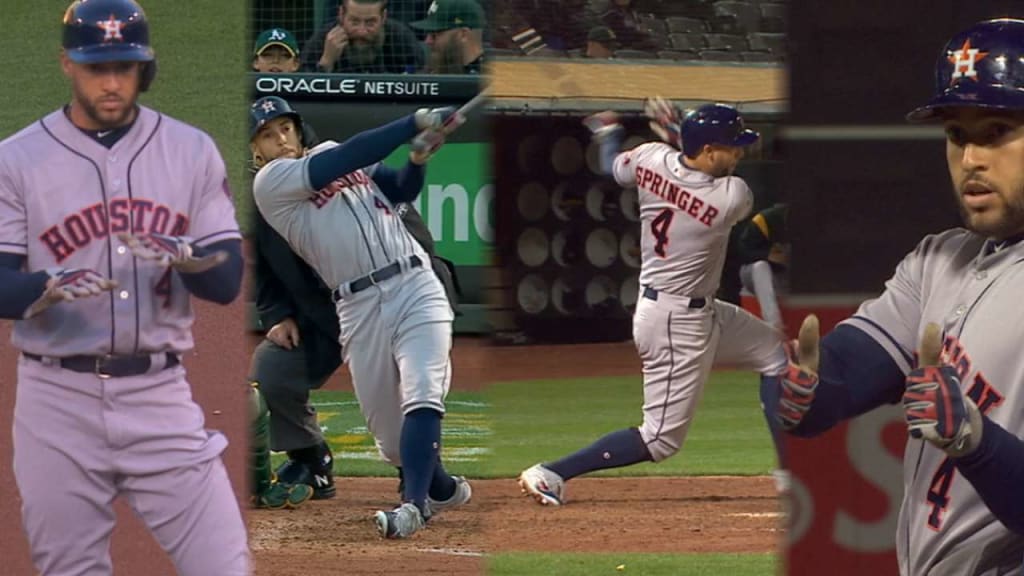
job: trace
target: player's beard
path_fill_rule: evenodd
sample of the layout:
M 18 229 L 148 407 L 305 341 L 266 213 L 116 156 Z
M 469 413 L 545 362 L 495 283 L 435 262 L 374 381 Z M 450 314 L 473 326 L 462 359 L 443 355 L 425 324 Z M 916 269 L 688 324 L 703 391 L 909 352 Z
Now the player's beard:
M 99 98 L 92 102 L 76 94 L 73 105 L 78 106 L 87 117 L 98 126 L 96 130 L 111 130 L 126 125 L 133 119 L 136 109 L 134 100 L 127 102 L 120 100 L 121 102 L 127 104 L 122 107 L 111 111 L 100 110 L 100 102 L 104 97 Z
M 450 39 L 442 45 L 434 45 L 430 55 L 430 64 L 428 68 L 429 72 L 435 74 L 459 74 L 463 73 L 464 64 L 460 47 L 453 39 Z
M 965 177 L 962 183 L 954 188 L 961 216 L 966 227 L 973 232 L 991 238 L 1004 239 L 1024 232 L 1024 183 L 1017 184 L 1016 189 L 1011 194 L 996 188 L 986 180 L 982 180 L 1003 202 L 983 212 L 972 211 L 965 206 L 962 189 L 969 180 L 981 180 L 972 174 Z M 992 212 L 1000 212 L 994 216 Z
M 374 63 L 377 61 L 382 48 L 383 40 L 383 28 L 376 35 L 363 41 L 350 41 L 348 48 L 346 49 L 348 53 L 348 61 L 352 64 L 358 66 L 366 66 Z

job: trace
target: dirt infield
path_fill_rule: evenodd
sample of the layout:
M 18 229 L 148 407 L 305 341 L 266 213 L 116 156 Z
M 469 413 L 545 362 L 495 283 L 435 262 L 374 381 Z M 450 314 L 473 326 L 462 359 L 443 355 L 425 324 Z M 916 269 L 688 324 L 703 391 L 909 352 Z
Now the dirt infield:
M 467 507 L 438 516 L 429 528 L 407 541 L 384 541 L 377 535 L 371 520 L 374 511 L 397 504 L 395 479 L 338 478 L 339 495 L 331 501 L 313 502 L 296 511 L 259 511 L 249 514 L 250 529 L 258 576 L 333 574 L 342 569 L 347 574 L 378 574 L 392 566 L 415 566 L 417 574 L 484 574 L 483 554 L 506 551 L 582 552 L 768 552 L 774 550 L 781 534 L 778 502 L 770 478 L 709 477 L 685 478 L 575 479 L 568 487 L 569 504 L 561 508 L 545 509 L 520 495 L 514 479 L 473 480 L 474 499 Z M 482 339 L 458 339 L 454 349 L 454 389 L 479 389 L 484 382 L 639 374 L 639 362 L 631 343 L 562 346 L 488 347 Z M 350 383 L 344 371 L 331 379 L 330 388 L 346 388 Z
M 329 501 L 312 502 L 295 511 L 260 511 L 249 514 L 251 543 L 256 558 L 257 576 L 331 574 L 374 575 L 394 566 L 416 566 L 415 574 L 484 574 L 482 554 L 509 551 L 584 552 L 768 552 L 774 550 L 781 534 L 778 504 L 770 478 L 706 477 L 700 478 L 577 479 L 568 486 L 571 501 L 561 508 L 543 508 L 520 494 L 513 479 L 473 481 L 474 499 L 466 507 L 439 515 L 426 529 L 407 541 L 384 541 L 377 535 L 371 520 L 373 511 L 396 504 L 394 479 L 340 479 L 338 497 Z

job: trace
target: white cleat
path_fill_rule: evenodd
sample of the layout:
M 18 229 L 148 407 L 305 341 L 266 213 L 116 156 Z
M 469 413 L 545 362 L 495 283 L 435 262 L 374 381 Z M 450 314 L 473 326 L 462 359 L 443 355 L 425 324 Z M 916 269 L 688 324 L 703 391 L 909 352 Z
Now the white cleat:
M 529 495 L 541 505 L 557 506 L 562 505 L 564 498 L 564 481 L 559 475 L 538 463 L 522 472 L 518 478 L 518 482 L 524 495 Z
M 456 484 L 454 493 L 449 499 L 442 501 L 435 500 L 428 497 L 428 505 L 431 512 L 439 512 L 459 507 L 469 502 L 472 496 L 472 490 L 471 486 L 465 478 L 461 476 L 454 476 L 452 477 Z
M 377 511 L 374 518 L 378 531 L 382 537 L 389 539 L 402 539 L 410 537 L 425 526 L 426 521 L 418 508 L 413 503 L 405 503 L 391 511 Z

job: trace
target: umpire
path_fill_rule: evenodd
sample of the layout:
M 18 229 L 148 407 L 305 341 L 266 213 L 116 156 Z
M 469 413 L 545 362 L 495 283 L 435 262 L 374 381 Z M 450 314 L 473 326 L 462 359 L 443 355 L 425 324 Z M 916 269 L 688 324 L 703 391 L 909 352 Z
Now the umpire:
M 331 499 L 336 493 L 333 477 L 333 455 L 318 424 L 316 410 L 309 401 L 310 391 L 321 387 L 342 363 L 339 325 L 331 291 L 309 265 L 292 251 L 286 240 L 270 227 L 259 212 L 254 210 L 254 269 L 258 322 L 265 336 L 253 353 L 249 375 L 259 388 L 269 411 L 270 447 L 272 451 L 287 452 L 289 459 L 275 471 L 279 481 L 288 484 L 308 484 L 314 488 L 313 499 Z M 396 208 L 407 228 L 431 257 L 434 271 L 444 285 L 453 309 L 457 306 L 458 287 L 452 262 L 436 256 L 433 238 L 419 213 L 409 204 L 399 204 Z M 269 113 L 260 109 L 252 111 L 250 139 L 261 125 L 278 116 L 289 115 L 303 134 L 302 145 L 308 148 L 316 144 L 316 135 L 286 101 L 275 98 L 277 104 Z

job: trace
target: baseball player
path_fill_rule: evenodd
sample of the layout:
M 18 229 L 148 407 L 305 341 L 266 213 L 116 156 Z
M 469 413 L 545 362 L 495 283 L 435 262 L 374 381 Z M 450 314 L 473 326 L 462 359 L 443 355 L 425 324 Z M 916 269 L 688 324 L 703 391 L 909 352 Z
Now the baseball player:
M 250 502 L 255 508 L 278 509 L 295 509 L 315 496 L 312 484 L 281 481 L 271 470 L 271 464 L 269 440 L 270 414 L 265 401 L 257 386 L 253 385 L 250 390 L 250 408 L 251 428 L 249 465 L 251 474 L 250 483 Z
M 248 575 L 249 561 L 245 527 L 220 455 L 228 443 L 222 434 L 204 429 L 203 411 L 192 399 L 180 355 L 193 347 L 191 296 L 227 305 L 238 295 L 242 273 L 241 241 L 221 156 L 208 134 L 135 102 L 150 85 L 156 71 L 146 15 L 133 0 L 83 0 L 72 3 L 64 14 L 61 66 L 71 85 L 72 101 L 0 143 L 0 317 L 15 319 L 12 344 L 22 352 L 17 366 L 17 398 L 13 421 L 14 474 L 22 500 L 22 519 L 36 567 L 44 576 L 112 574 L 109 541 L 115 522 L 113 499 L 123 497 L 171 557 L 180 575 Z
M 332 498 L 336 492 L 333 476 L 333 456 L 318 424 L 315 409 L 309 401 L 310 390 L 320 388 L 341 364 L 340 334 L 330 288 L 326 287 L 318 275 L 257 212 L 254 216 L 254 261 L 257 311 L 260 323 L 266 330 L 266 336 L 253 353 L 250 373 L 253 381 L 258 386 L 267 411 L 267 433 L 253 437 L 255 444 L 268 444 L 273 451 L 287 452 L 289 458 L 276 471 L 277 479 L 286 484 L 307 484 L 315 489 L 314 499 Z M 433 240 L 427 227 L 418 212 L 407 204 L 398 204 L 395 208 L 408 230 L 430 256 L 434 271 L 445 286 L 448 297 L 454 309 L 456 299 L 453 265 L 435 254 Z M 300 146 L 307 149 L 319 142 L 311 127 L 282 98 L 268 97 L 273 106 L 256 108 L 250 118 L 250 138 L 254 138 L 262 124 L 285 114 L 301 126 Z
M 444 134 L 464 120 L 450 108 L 424 109 L 379 128 L 359 134 L 342 143 L 326 141 L 308 150 L 301 144 L 301 121 L 295 113 L 273 115 L 281 100 L 262 97 L 249 109 L 258 127 L 251 146 L 257 172 L 253 186 L 256 205 L 265 219 L 334 291 L 344 361 L 348 362 L 357 399 L 383 460 L 402 468 L 404 482 L 401 506 L 374 514 L 378 530 L 385 538 L 407 538 L 422 528 L 434 512 L 469 502 L 472 490 L 464 478 L 449 476 L 440 461 L 441 423 L 451 376 L 450 354 L 453 313 L 441 282 L 427 267 L 430 257 L 406 228 L 396 210 L 397 204 L 414 200 L 422 187 L 427 160 L 443 142 Z M 380 161 L 416 135 L 409 163 L 399 171 L 383 165 Z
M 614 112 L 602 112 L 584 121 L 600 142 L 601 168 L 623 186 L 638 189 L 642 230 L 641 249 L 641 295 L 633 318 L 633 336 L 642 362 L 644 386 L 643 425 L 613 432 L 579 451 L 558 461 L 534 465 L 521 473 L 518 480 L 523 492 L 544 505 L 560 505 L 565 501 L 564 484 L 571 478 L 596 470 L 626 466 L 647 461 L 659 462 L 677 453 L 683 442 L 714 362 L 758 370 L 762 375 L 762 392 L 772 392 L 787 363 L 781 335 L 764 322 L 734 305 L 712 299 L 718 285 L 730 228 L 748 215 L 754 200 L 744 180 L 731 175 L 746 147 L 760 138 L 757 132 L 746 129 L 735 107 L 714 103 L 696 108 L 679 123 L 669 105 L 657 99 L 658 105 L 647 111 L 665 142 L 649 142 L 618 154 L 623 130 Z M 678 143 L 681 134 L 682 153 L 670 143 Z M 765 405 L 775 406 L 770 397 Z
M 788 240 L 785 223 L 788 208 L 785 204 L 779 203 L 757 213 L 742 229 L 737 244 L 742 263 L 739 269 L 739 274 L 743 287 L 755 295 L 760 306 L 762 318 L 781 332 L 785 330 L 777 299 L 777 285 L 784 284 L 784 275 L 788 261 Z
M 778 413 L 784 427 L 799 436 L 813 436 L 842 421 L 888 403 L 903 403 L 909 434 L 904 456 L 904 497 L 900 511 L 896 541 L 900 573 L 905 576 L 948 574 L 979 576 L 1021 575 L 1024 539 L 1024 394 L 1014 391 L 1024 385 L 1024 370 L 1019 349 L 1024 316 L 1021 298 L 1024 287 L 1024 103 L 1024 20 L 999 19 L 979 23 L 953 36 L 937 59 L 935 93 L 929 102 L 908 114 L 910 122 L 940 121 L 945 127 L 947 164 L 965 226 L 927 237 L 900 263 L 881 296 L 862 304 L 856 313 L 821 340 L 819 356 L 816 319 L 809 317 L 802 326 L 800 353 L 782 383 Z

